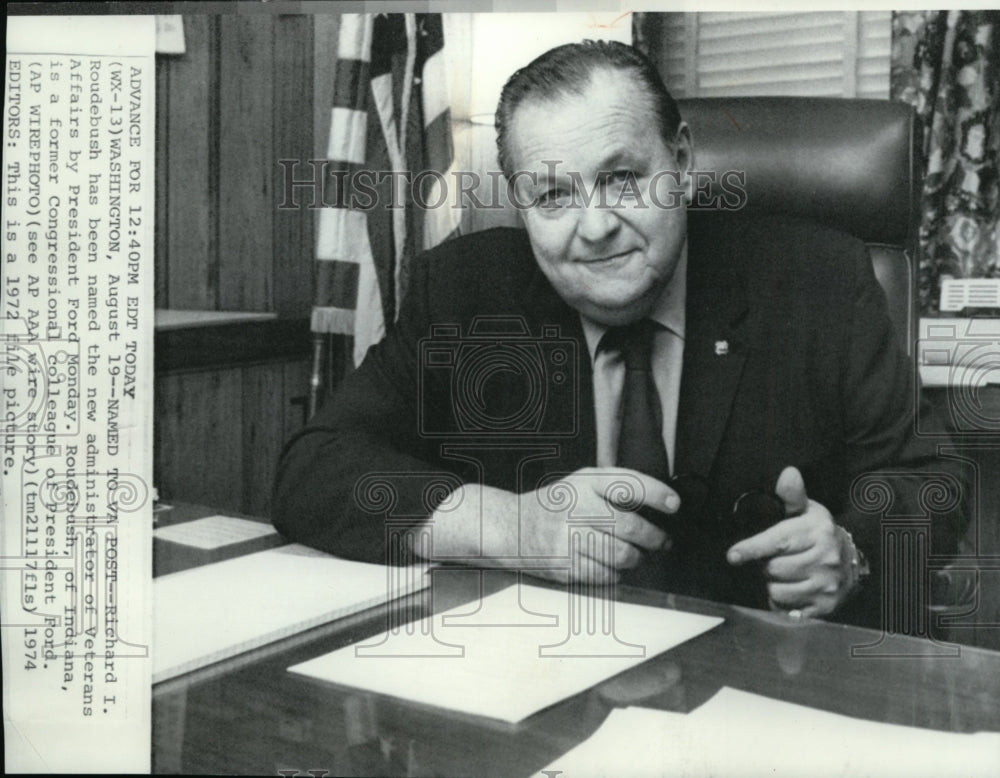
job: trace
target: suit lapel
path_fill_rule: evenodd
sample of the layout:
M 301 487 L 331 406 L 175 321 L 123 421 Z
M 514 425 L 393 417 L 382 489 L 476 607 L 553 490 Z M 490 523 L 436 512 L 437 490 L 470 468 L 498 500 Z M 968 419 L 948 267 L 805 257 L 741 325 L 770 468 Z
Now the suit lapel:
M 675 463 L 675 474 L 695 474 L 708 479 L 729 417 L 738 383 L 745 363 L 750 328 L 744 279 L 739 271 L 738 241 L 713 239 L 707 246 L 706 232 L 691 218 L 693 228 L 688 232 L 688 279 L 683 367 L 679 400 Z

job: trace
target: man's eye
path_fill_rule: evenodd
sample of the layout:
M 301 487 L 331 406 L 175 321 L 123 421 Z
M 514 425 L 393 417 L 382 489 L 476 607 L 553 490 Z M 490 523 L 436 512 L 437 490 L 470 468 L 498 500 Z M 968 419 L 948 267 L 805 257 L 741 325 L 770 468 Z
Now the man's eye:
M 612 171 L 611 180 L 620 183 L 626 183 L 624 182 L 634 183 L 637 177 L 635 172 L 631 170 L 624 169 Z
M 538 198 L 538 205 L 544 208 L 559 208 L 564 207 L 569 204 L 570 198 L 569 193 L 561 189 L 550 189 Z

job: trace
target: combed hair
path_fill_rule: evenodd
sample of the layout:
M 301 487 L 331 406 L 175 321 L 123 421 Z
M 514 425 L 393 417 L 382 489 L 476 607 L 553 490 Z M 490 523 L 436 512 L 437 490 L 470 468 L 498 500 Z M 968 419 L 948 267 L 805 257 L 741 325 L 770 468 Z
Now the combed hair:
M 495 116 L 496 138 L 499 162 L 504 175 L 509 178 L 513 172 L 508 139 L 509 127 L 515 111 L 524 101 L 549 99 L 570 94 L 582 95 L 590 81 L 592 74 L 601 69 L 629 72 L 635 76 L 637 88 L 642 87 L 650 98 L 664 142 L 672 148 L 681 119 L 677 104 L 665 86 L 656 68 L 641 52 L 630 46 L 616 41 L 596 40 L 585 40 L 581 42 L 561 45 L 546 52 L 515 72 L 507 81 L 502 90 Z

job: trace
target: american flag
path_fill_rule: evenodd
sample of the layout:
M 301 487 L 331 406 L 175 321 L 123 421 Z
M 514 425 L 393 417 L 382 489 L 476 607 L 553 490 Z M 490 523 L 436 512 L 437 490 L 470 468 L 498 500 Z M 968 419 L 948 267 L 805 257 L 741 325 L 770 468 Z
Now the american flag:
M 421 202 L 435 206 L 448 195 L 454 158 L 446 81 L 441 14 L 349 14 L 341 17 L 329 140 L 325 203 L 336 203 L 319 211 L 317 250 L 316 297 L 312 315 L 312 332 L 354 335 L 354 363 L 359 365 L 369 347 L 383 338 L 387 324 L 394 321 L 406 291 L 410 263 L 415 254 L 437 244 L 457 231 L 459 213 L 449 198 L 438 207 L 423 208 L 413 205 L 413 186 L 402 177 L 407 171 L 423 183 Z M 443 179 L 428 172 L 442 173 Z

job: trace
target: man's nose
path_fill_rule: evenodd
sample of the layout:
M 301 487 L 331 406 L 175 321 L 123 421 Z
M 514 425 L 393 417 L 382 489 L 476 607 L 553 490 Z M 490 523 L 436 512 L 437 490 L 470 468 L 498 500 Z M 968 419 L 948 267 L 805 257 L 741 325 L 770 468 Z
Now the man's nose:
M 602 203 L 595 197 L 596 201 L 580 207 L 580 213 L 577 230 L 580 237 L 588 242 L 595 243 L 605 240 L 614 234 L 620 228 L 620 222 L 617 215 L 607 202 Z

